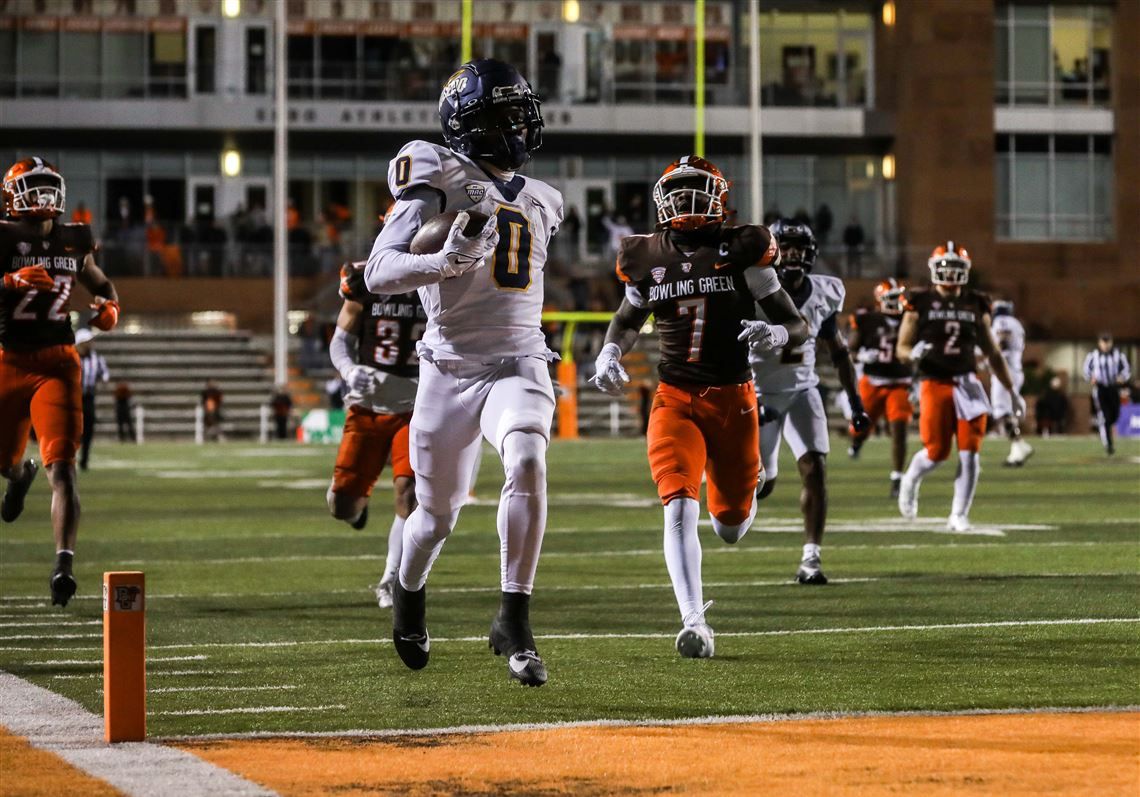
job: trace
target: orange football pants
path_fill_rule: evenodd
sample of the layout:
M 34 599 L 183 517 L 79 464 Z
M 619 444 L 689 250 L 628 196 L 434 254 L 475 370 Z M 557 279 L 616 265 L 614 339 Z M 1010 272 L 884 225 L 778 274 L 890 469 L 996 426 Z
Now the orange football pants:
M 893 384 L 879 385 L 873 384 L 865 374 L 859 381 L 859 392 L 865 408 L 873 423 L 885 416 L 888 422 L 902 421 L 909 422 L 913 413 L 909 398 L 909 384 Z
M 8 468 L 17 464 L 24 455 L 30 428 L 33 424 L 39 441 L 41 461 L 45 466 L 60 461 L 75 462 L 82 434 L 83 425 L 80 359 L 73 345 L 64 344 L 27 351 L 0 350 L 0 467 Z
M 382 414 L 354 405 L 348 409 L 342 440 L 339 447 L 334 471 L 333 492 L 357 498 L 369 496 L 386 463 L 391 459 L 394 480 L 401 477 L 413 478 L 414 473 L 410 464 L 409 447 L 409 426 L 411 414 Z
M 663 505 L 680 496 L 699 500 L 702 474 L 707 473 L 707 500 L 710 513 L 724 524 L 738 524 L 747 519 L 751 509 L 760 468 L 757 398 L 750 382 L 738 385 L 681 387 L 664 383 L 658 385 L 648 424 L 648 452 L 651 471 Z
M 958 419 L 953 399 L 954 382 L 927 378 L 920 384 L 920 434 L 929 458 L 937 463 L 950 457 L 952 441 L 956 435 L 959 451 L 979 452 L 987 427 L 988 415 L 983 414 L 971 420 Z

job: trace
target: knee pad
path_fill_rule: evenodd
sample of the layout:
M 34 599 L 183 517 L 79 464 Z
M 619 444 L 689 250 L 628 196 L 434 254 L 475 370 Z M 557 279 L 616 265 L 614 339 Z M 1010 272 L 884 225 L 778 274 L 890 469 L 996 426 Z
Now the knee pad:
M 518 494 L 537 494 L 544 493 L 546 489 L 546 457 L 547 443 L 545 437 L 535 432 L 513 431 L 504 438 L 502 449 L 503 465 L 506 478 L 504 490 Z
M 460 512 L 456 511 L 443 515 L 432 514 L 426 511 L 421 511 L 418 524 L 412 532 L 415 542 L 421 546 L 435 544 L 441 542 L 447 538 L 456 524 Z

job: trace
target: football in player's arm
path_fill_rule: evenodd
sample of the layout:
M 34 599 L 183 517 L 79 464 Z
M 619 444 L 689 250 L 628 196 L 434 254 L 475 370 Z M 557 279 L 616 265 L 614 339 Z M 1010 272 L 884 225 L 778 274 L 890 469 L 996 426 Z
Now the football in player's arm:
M 982 351 L 996 379 L 1010 392 L 1016 416 L 1023 417 L 1026 404 L 1019 394 L 992 331 L 990 301 L 986 295 L 967 287 L 972 262 L 966 249 L 951 242 L 936 248 L 928 261 L 933 289 L 909 295 L 900 329 L 896 352 L 901 361 L 916 363 L 920 377 L 920 430 L 924 446 L 915 453 L 900 485 L 899 508 L 903 517 L 916 518 L 921 479 L 949 456 L 952 443 L 956 438 L 960 460 L 948 526 L 949 530 L 964 531 L 970 529 L 969 515 L 980 471 L 980 450 L 990 410 L 989 398 L 976 376 L 975 346 Z
M 65 209 L 66 186 L 60 171 L 39 157 L 18 161 L 3 175 L 3 203 L 10 220 L 0 222 L 0 272 L 4 277 L 0 296 L 0 458 L 0 473 L 7 481 L 0 516 L 5 523 L 15 521 L 23 511 L 25 499 L 39 468 L 35 460 L 23 457 L 32 424 L 36 428 L 42 461 L 52 490 L 52 520 L 57 559 L 49 581 L 53 604 L 66 605 L 78 588 L 72 572 L 80 511 L 75 464 L 82 433 L 81 369 L 70 319 L 70 296 L 77 281 L 93 296 L 91 326 L 107 332 L 118 322 L 119 308 L 115 287 L 95 263 L 96 246 L 89 225 L 58 222 Z
M 562 197 L 552 186 L 517 173 L 541 143 L 542 118 L 539 99 L 515 68 L 494 59 L 478 59 L 464 65 L 445 82 L 438 107 L 446 147 L 423 141 L 408 142 L 390 163 L 388 178 L 395 203 L 369 257 L 364 277 L 371 292 L 396 293 L 418 288 L 427 314 L 427 328 L 420 343 L 419 384 L 410 430 L 411 463 L 416 475 L 417 506 L 406 522 L 400 569 L 394 584 L 393 637 L 395 650 L 407 667 L 418 670 L 429 663 L 430 640 L 426 625 L 426 585 L 429 573 L 468 498 L 470 480 L 483 437 L 493 444 L 503 461 L 505 480 L 496 521 L 500 538 L 500 608 L 490 627 L 489 644 L 494 653 L 507 655 L 508 677 L 533 687 L 547 682 L 546 665 L 538 654 L 529 621 L 529 604 L 546 522 L 546 453 L 555 404 L 541 319 L 545 262 L 550 240 L 562 220 Z M 409 251 L 419 229 L 436 215 L 459 210 L 438 252 Z M 470 209 L 490 216 L 482 229 L 467 230 Z
M 706 474 L 708 504 L 714 532 L 731 545 L 748 531 L 756 512 L 755 490 L 761 471 L 756 397 L 748 364 L 748 340 L 760 346 L 800 345 L 807 337 L 807 328 L 770 268 L 780 253 L 765 227 L 726 227 L 728 183 L 716 166 L 704 159 L 688 155 L 668 167 L 653 190 L 658 216 L 658 232 L 622 239 L 616 273 L 626 286 L 625 297 L 609 325 L 592 381 L 603 392 L 620 396 L 629 379 L 619 359 L 633 347 L 647 318 L 654 314 L 660 337 L 659 385 L 651 408 L 647 437 L 650 466 L 664 510 L 664 553 L 683 624 L 674 644 L 682 657 L 703 658 L 714 655 L 714 635 L 705 618 L 698 525 L 701 476 Z M 764 309 L 768 322 L 754 320 L 756 303 Z
M 414 348 L 425 328 L 426 316 L 416 292 L 392 296 L 372 294 L 364 285 L 363 263 L 347 263 L 342 267 L 340 291 L 343 302 L 330 347 L 330 357 L 348 389 L 346 423 L 327 500 L 332 516 L 360 530 L 368 521 L 368 502 L 373 487 L 386 463 L 391 460 L 395 495 L 395 516 L 389 531 L 386 566 L 375 591 L 380 608 L 391 607 L 394 578 L 401 557 L 404 522 L 415 507 L 414 477 L 408 451 L 408 429 L 415 398 L 419 362 Z

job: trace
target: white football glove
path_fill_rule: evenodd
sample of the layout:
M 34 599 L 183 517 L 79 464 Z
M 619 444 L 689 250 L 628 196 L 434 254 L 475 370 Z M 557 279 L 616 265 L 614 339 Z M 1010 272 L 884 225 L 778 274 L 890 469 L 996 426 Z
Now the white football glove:
M 595 362 L 596 375 L 589 380 L 599 391 L 612 396 L 622 396 L 626 385 L 630 382 L 630 378 L 620 362 L 621 351 L 617 343 L 605 343 Z
M 483 267 L 486 262 L 486 255 L 495 249 L 499 240 L 496 216 L 492 215 L 479 233 L 473 237 L 467 237 L 463 232 L 469 220 L 469 214 L 465 211 L 460 211 L 457 215 L 450 229 L 446 240 L 440 252 L 443 260 L 439 269 L 445 279 L 459 276 L 471 270 Z
M 878 349 L 868 348 L 863 348 L 858 351 L 855 358 L 857 362 L 864 364 L 869 364 L 878 362 L 880 357 L 880 352 Z
M 1020 420 L 1025 418 L 1027 410 L 1027 404 L 1024 398 L 1019 393 L 1013 393 L 1012 396 L 1015 417 Z
M 786 327 L 779 325 L 773 325 L 761 320 L 741 320 L 742 330 L 737 339 L 748 343 L 751 350 L 758 353 L 768 353 L 782 348 L 789 342 L 789 335 Z
M 372 393 L 378 385 L 380 372 L 373 368 L 360 364 L 353 366 L 344 378 L 345 384 L 351 391 L 365 395 Z
M 929 341 L 923 340 L 919 340 L 912 348 L 910 356 L 911 362 L 916 363 L 920 361 L 932 349 L 932 345 Z

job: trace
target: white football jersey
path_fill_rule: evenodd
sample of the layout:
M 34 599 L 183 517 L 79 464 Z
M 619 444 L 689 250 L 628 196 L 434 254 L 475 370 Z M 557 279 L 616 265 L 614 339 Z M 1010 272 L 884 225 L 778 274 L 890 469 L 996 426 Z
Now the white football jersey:
M 994 317 L 992 321 L 992 330 L 998 342 L 1001 353 L 1011 371 L 1023 371 L 1022 359 L 1025 346 L 1025 331 L 1021 322 L 1011 315 L 1000 315 Z
M 811 286 L 811 292 L 798 309 L 809 327 L 809 338 L 798 347 L 773 351 L 762 356 L 750 350 L 749 359 L 758 392 L 771 393 L 803 390 L 817 385 L 819 381 L 815 368 L 816 352 L 816 340 L 825 321 L 842 310 L 845 294 L 845 289 L 841 280 L 831 276 L 808 274 L 806 278 Z M 768 320 L 758 305 L 757 318 Z
M 428 317 L 427 326 L 420 345 L 435 359 L 491 359 L 548 353 L 541 325 L 544 291 L 544 270 L 550 241 L 563 219 L 562 194 L 544 182 L 517 174 L 506 182 L 494 178 L 472 160 L 436 144 L 416 139 L 405 145 L 389 165 L 389 188 L 396 199 L 411 188 L 426 187 L 439 193 L 443 212 L 474 209 L 498 218 L 499 245 L 484 267 L 418 290 Z

